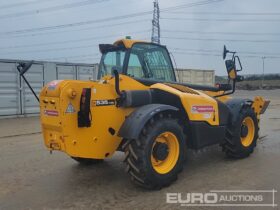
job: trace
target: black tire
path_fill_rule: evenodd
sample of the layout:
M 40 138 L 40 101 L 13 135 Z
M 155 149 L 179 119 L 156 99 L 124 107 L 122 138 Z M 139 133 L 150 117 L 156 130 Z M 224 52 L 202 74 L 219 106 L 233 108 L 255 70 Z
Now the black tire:
M 125 155 L 126 171 L 130 176 L 132 181 L 138 185 L 148 189 L 160 189 L 169 185 L 177 179 L 178 172 L 182 172 L 185 153 L 185 136 L 182 128 L 179 122 L 179 120 L 172 118 L 170 114 L 168 115 L 159 114 L 151 119 L 144 127 L 141 132 L 139 139 L 133 140 L 128 140 L 128 142 L 125 146 Z M 154 168 L 152 164 L 152 149 L 154 153 L 155 139 L 165 132 L 170 132 L 176 136 L 179 147 L 178 152 L 179 152 L 177 161 L 174 161 L 175 165 L 169 172 L 163 174 L 157 172 Z
M 224 151 L 228 157 L 233 158 L 243 158 L 247 157 L 252 153 L 253 153 L 255 147 L 256 147 L 258 136 L 259 127 L 258 125 L 258 121 L 253 109 L 249 106 L 245 106 L 247 107 L 242 108 L 236 121 L 229 125 L 228 126 L 226 131 L 226 135 L 224 141 L 221 145 Z M 254 130 L 254 136 L 252 142 L 248 145 L 244 146 L 242 143 L 241 139 L 241 135 L 242 125 L 245 118 L 247 118 L 247 117 L 251 118 L 253 120 Z
M 94 159 L 88 158 L 74 157 L 70 157 L 82 165 L 91 165 L 100 163 L 104 161 L 103 159 Z

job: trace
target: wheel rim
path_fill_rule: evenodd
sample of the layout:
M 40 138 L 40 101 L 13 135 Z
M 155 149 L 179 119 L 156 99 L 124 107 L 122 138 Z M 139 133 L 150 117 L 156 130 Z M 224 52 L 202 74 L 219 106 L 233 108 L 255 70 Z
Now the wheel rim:
M 155 140 L 153 144 L 151 155 L 151 160 L 152 166 L 155 171 L 160 174 L 165 174 L 169 172 L 173 169 L 177 162 L 179 157 L 179 142 L 176 136 L 171 132 L 165 132 L 161 134 L 155 139 Z M 165 148 L 167 148 L 167 155 L 166 153 Z M 157 150 L 162 150 L 160 151 L 155 151 Z
M 245 117 L 243 121 L 241 126 L 241 130 L 242 130 L 242 126 L 246 126 L 247 130 L 246 135 L 239 134 L 241 135 L 241 142 L 244 147 L 246 147 L 250 146 L 254 139 L 255 129 L 255 127 L 253 119 L 250 117 Z

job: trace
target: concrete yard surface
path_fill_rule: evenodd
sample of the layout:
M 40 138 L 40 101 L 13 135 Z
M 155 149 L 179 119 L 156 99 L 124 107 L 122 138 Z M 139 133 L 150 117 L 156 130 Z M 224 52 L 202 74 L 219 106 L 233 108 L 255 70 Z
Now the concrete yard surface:
M 280 205 L 279 191 L 280 186 L 280 90 L 259 90 L 257 91 L 238 91 L 234 96 L 252 98 L 256 95 L 260 95 L 272 101 L 269 108 L 261 118 L 260 135 L 257 146 L 253 154 L 246 159 L 234 160 L 226 158 L 219 146 L 213 146 L 198 152 L 188 151 L 187 158 L 183 172 L 179 176 L 177 181 L 170 186 L 158 191 L 148 191 L 138 187 L 131 183 L 128 176 L 125 172 L 125 166 L 123 162 L 124 155 L 118 152 L 111 158 L 100 164 L 91 166 L 81 166 L 65 154 L 60 152 L 55 152 L 51 155 L 44 146 L 42 136 L 40 132 L 40 123 L 38 117 L 10 119 L 0 119 L 0 210 L 13 209 L 187 209 L 177 204 L 166 204 L 166 193 L 181 193 L 208 192 L 212 190 L 277 190 L 274 203 Z M 238 207 L 238 209 L 269 209 L 273 207 Z M 196 209 L 221 209 L 221 207 L 190 207 Z M 223 207 L 227 209 L 234 209 L 237 207 Z

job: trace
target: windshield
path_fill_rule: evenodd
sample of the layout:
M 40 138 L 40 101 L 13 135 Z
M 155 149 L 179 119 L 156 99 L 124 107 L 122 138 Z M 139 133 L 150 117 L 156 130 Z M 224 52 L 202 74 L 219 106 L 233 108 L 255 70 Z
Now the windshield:
M 101 78 L 106 75 L 111 75 L 112 73 L 112 67 L 117 67 L 117 69 L 123 69 L 123 66 L 125 54 L 126 51 L 124 50 L 114 50 L 116 51 L 111 51 L 103 53 L 100 64 L 99 71 L 99 78 Z

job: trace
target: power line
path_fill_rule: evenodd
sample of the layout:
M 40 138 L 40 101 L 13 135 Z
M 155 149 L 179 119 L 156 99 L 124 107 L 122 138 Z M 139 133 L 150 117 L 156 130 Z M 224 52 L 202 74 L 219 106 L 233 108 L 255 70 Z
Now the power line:
M 59 31 L 51 31 L 42 33 L 28 34 L 16 35 L 10 36 L 11 35 L 0 36 L 3 38 L 12 38 L 25 37 L 42 36 L 52 34 L 81 31 L 96 29 L 110 27 L 118 26 L 122 25 L 131 24 L 142 22 L 147 22 L 151 20 L 149 19 L 143 19 L 139 20 L 136 20 L 123 22 L 114 24 L 110 24 L 98 26 L 84 28 L 80 29 L 76 29 Z M 161 30 L 162 32 L 173 33 L 179 33 L 198 34 L 212 34 L 231 35 L 236 35 L 255 36 L 268 36 L 266 35 L 273 36 L 280 36 L 280 33 L 276 33 L 248 32 L 218 32 L 200 31 L 196 31 L 176 30 Z
M 29 0 L 31 1 L 27 1 L 15 3 L 3 5 L 0 6 L 0 10 L 5 9 L 7 9 L 15 7 L 26 6 L 30 4 L 34 5 L 35 4 L 41 3 L 45 3 L 44 1 L 40 0 Z M 56 0 L 48 0 L 48 2 L 51 1 L 58 1 Z
M 129 18 L 142 16 L 151 14 L 150 10 L 149 12 L 133 13 L 133 14 L 118 16 L 100 19 L 91 20 L 87 21 L 84 21 L 73 23 L 64 24 L 52 26 L 42 27 L 37 28 L 33 28 L 18 30 L 11 31 L 5 32 L 0 33 L 1 34 L 9 35 L 14 34 L 27 33 L 29 32 L 44 31 L 57 29 L 66 28 L 80 26 L 98 23 L 108 22 L 109 21 L 114 21 Z
M 235 13 L 229 12 L 224 13 L 222 12 L 193 12 L 189 13 L 177 11 L 173 12 L 165 12 L 168 13 L 173 14 L 177 14 L 194 15 L 217 15 L 234 16 L 269 16 L 280 15 L 280 12 L 254 12 L 250 13 L 234 12 Z
M 228 42 L 244 42 L 261 43 L 279 43 L 280 41 L 280 40 L 252 40 L 236 39 L 224 39 L 208 38 L 199 38 L 183 37 L 170 37 L 162 36 L 162 38 L 167 39 L 177 40 L 176 39 L 182 40 L 186 40 L 201 41 L 211 41 Z
M 54 6 L 38 9 L 25 11 L 21 12 L 14 13 L 2 15 L 1 14 L 0 19 L 13 18 L 28 16 L 32 15 L 57 11 L 67 9 L 78 7 L 87 6 L 85 5 L 95 4 L 107 1 L 110 1 L 108 0 L 86 0 L 86 1 L 70 3 Z
M 188 52 L 184 52 L 170 51 L 175 54 L 181 54 L 192 55 L 207 56 L 211 56 L 220 57 L 222 56 L 218 54 L 204 53 L 198 53 Z
M 107 18 L 91 20 L 78 22 L 73 23 L 63 24 L 51 26 L 24 29 L 16 30 L 12 31 L 2 32 L 0 34 L 8 35 L 33 32 L 39 31 L 43 31 L 59 29 L 63 28 L 74 27 L 92 24 L 99 23 L 101 23 L 109 21 L 113 21 L 130 18 L 143 16 L 152 14 L 153 11 L 145 11 L 147 12 L 142 12 L 134 13 L 126 15 L 116 16 Z M 179 6 L 168 7 L 161 10 L 162 11 L 167 11 L 191 7 L 204 5 L 208 4 L 213 3 L 224 1 L 225 0 L 206 0 L 198 2 L 184 4 Z
M 174 17 L 162 17 L 159 19 L 168 20 L 172 20 L 189 21 L 203 21 L 210 22 L 215 21 L 222 22 L 226 21 L 227 22 L 231 21 L 234 22 L 280 22 L 280 19 L 233 19 L 225 18 L 227 19 L 218 18 L 220 19 L 214 18 L 192 18 Z
M 41 60 L 60 60 L 64 59 L 77 58 L 82 58 L 86 57 L 99 56 L 97 55 L 101 56 L 100 55 L 99 53 L 96 53 L 92 54 L 85 54 L 81 55 L 69 56 L 60 57 L 46 58 L 41 58 Z M 96 57 L 94 58 L 99 58 L 97 57 Z
M 178 30 L 162 30 L 163 32 L 172 33 L 180 33 L 197 34 L 213 34 L 230 35 L 237 35 L 254 36 L 268 36 L 266 35 L 273 36 L 280 36 L 280 33 L 274 33 L 260 32 L 256 33 L 258 32 L 217 32 L 201 31 L 194 31 Z
M 124 36 L 122 35 L 110 35 L 106 36 L 103 36 L 91 37 L 80 39 L 82 38 L 77 39 L 67 40 L 62 41 L 58 41 L 42 43 L 31 44 L 23 45 L 8 46 L 4 47 L 0 47 L 0 50 L 7 49 L 27 48 L 30 47 L 45 46 L 61 44 L 71 43 L 82 42 L 94 40 L 97 40 L 105 38 L 109 38 L 119 36 Z M 142 30 L 140 31 L 136 31 L 130 34 L 140 34 L 150 32 L 150 30 Z
M 171 51 L 172 53 L 177 54 L 184 54 L 188 55 L 201 56 L 210 56 L 219 57 L 223 56 L 221 54 L 207 53 L 199 53 L 189 52 L 185 52 Z M 252 58 L 262 58 L 262 56 L 250 55 L 244 55 L 241 57 Z M 280 59 L 280 56 L 267 56 L 266 58 L 276 59 Z
M 208 52 L 216 53 L 220 53 L 221 55 L 222 51 L 223 50 L 218 50 L 200 49 L 180 48 L 174 47 L 176 48 L 169 48 L 169 49 L 177 51 L 190 51 L 199 52 L 203 52 L 210 53 Z M 263 52 L 259 52 L 245 51 L 238 51 L 238 54 L 244 54 L 259 55 L 261 56 L 265 55 L 269 55 L 267 56 L 273 55 L 280 56 L 280 53 Z
M 171 10 L 176 10 L 180 9 L 193 7 L 197 6 L 201 6 L 209 4 L 221 2 L 226 0 L 205 0 L 203 1 L 202 1 L 190 3 L 185 4 L 171 7 L 165 8 L 164 9 L 160 9 L 161 12 L 167 12 Z
M 109 27 L 113 27 L 122 25 L 133 24 L 143 22 L 147 22 L 151 20 L 149 19 L 143 19 L 139 20 L 136 20 L 124 22 L 114 24 L 110 24 L 97 26 L 84 28 L 78 29 L 67 30 L 59 31 L 51 31 L 42 33 L 28 34 L 15 35 L 11 36 L 5 35 L 4 36 L 2 35 L 1 37 L 7 38 L 11 39 L 9 38 L 27 37 L 40 36 L 52 34 L 63 33 L 70 32 L 74 32 L 88 30 L 103 28 Z
M 76 47 L 71 47 L 57 48 L 45 49 L 37 50 L 33 50 L 25 51 L 27 50 L 22 51 L 12 52 L 1 52 L 0 54 L 5 54 L 3 55 L 10 54 L 15 54 L 24 53 L 24 54 L 28 53 L 32 53 L 47 52 L 57 51 L 70 50 L 74 50 L 78 49 L 87 48 L 97 47 L 97 44 L 94 44 L 90 45 L 84 45 Z
M 97 60 L 100 59 L 101 55 L 100 53 L 96 53 L 92 54 L 87 54 L 72 56 L 57 57 L 49 58 L 36 58 L 36 60 L 51 61 L 58 61 L 65 60 L 63 61 L 68 60 L 72 61 L 79 60 L 86 60 L 93 59 Z M 78 58 L 76 59 L 71 59 L 73 58 Z
M 27 50 L 22 51 L 12 52 L 0 52 L 0 54 L 5 54 L 3 55 L 10 54 L 17 54 L 24 53 L 22 54 L 30 53 L 34 53 L 47 52 L 60 51 L 69 50 L 73 50 L 87 48 L 97 47 L 98 44 L 96 43 L 97 44 L 85 45 L 73 47 L 57 48 L 44 49 L 36 50 L 31 50 L 25 51 Z M 149 39 L 150 38 L 146 37 L 141 38 L 141 37 L 138 39 L 145 40 Z
M 174 47 L 176 48 L 169 48 L 170 50 L 181 51 L 189 51 L 204 52 L 216 52 L 220 53 L 222 51 L 220 50 L 215 50 L 201 49 L 192 49 L 180 48 Z

